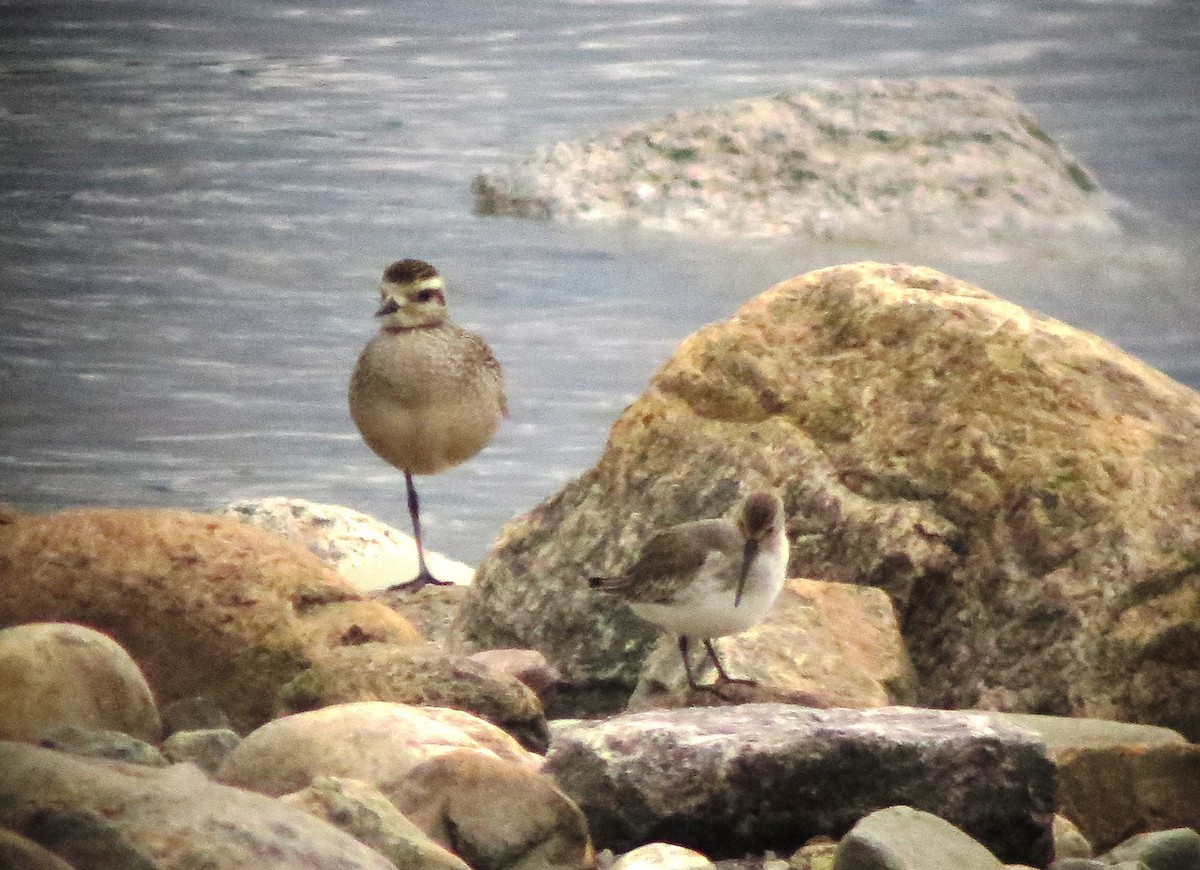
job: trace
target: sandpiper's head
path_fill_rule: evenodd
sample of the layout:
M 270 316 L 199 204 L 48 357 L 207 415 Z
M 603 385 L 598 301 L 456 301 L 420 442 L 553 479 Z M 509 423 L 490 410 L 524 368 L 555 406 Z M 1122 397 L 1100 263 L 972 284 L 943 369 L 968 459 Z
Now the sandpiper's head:
M 407 329 L 440 325 L 445 320 L 446 314 L 443 279 L 432 265 L 418 259 L 405 259 L 392 263 L 385 271 L 380 285 L 381 305 L 375 316 L 384 318 L 384 329 Z
M 784 512 L 782 500 L 776 492 L 768 490 L 759 490 L 750 494 L 743 502 L 737 521 L 739 527 L 747 541 L 762 542 L 780 530 L 784 521 Z
M 744 537 L 744 553 L 734 600 L 735 606 L 739 606 L 743 593 L 750 568 L 760 550 L 772 546 L 768 543 L 772 537 L 783 534 L 784 512 L 782 501 L 778 494 L 769 490 L 759 490 L 752 493 L 744 500 L 736 521 L 738 526 Z

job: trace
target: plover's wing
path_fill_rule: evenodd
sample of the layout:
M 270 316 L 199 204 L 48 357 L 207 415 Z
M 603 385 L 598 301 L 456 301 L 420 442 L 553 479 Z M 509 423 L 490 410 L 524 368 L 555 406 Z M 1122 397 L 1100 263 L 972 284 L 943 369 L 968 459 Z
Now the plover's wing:
M 659 532 L 648 541 L 635 564 L 622 575 L 603 581 L 598 588 L 612 592 L 629 601 L 651 603 L 667 603 L 676 598 L 681 590 L 693 582 L 704 564 L 713 557 L 730 560 L 740 558 L 743 541 L 735 525 L 727 520 L 710 519 L 680 524 Z
M 457 344 L 461 351 L 461 360 L 459 365 L 464 373 L 490 381 L 498 392 L 501 413 L 506 419 L 509 415 L 506 398 L 503 388 L 503 376 L 501 368 L 490 347 L 482 337 L 453 323 L 447 323 L 447 327 L 454 332 L 459 340 Z

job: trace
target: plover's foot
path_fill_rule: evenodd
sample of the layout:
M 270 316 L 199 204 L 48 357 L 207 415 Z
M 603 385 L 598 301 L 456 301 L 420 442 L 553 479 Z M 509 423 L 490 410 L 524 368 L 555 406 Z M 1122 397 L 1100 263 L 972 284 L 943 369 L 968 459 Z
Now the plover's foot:
M 429 571 L 425 571 L 418 574 L 416 577 L 409 581 L 387 587 L 386 591 L 393 592 L 415 592 L 421 589 L 427 585 L 446 586 L 454 586 L 453 582 L 436 579 Z

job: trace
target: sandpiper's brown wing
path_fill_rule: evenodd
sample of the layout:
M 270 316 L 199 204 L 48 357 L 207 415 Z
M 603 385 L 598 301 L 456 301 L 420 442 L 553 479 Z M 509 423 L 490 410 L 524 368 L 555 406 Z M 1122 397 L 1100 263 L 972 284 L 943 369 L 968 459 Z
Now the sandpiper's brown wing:
M 731 561 L 741 558 L 743 540 L 737 528 L 731 521 L 720 519 L 707 519 L 677 525 L 657 533 L 647 543 L 635 564 L 621 575 L 610 578 L 596 578 L 592 585 L 630 601 L 650 603 L 663 603 L 673 600 L 679 591 L 691 582 L 702 565 L 716 552 Z

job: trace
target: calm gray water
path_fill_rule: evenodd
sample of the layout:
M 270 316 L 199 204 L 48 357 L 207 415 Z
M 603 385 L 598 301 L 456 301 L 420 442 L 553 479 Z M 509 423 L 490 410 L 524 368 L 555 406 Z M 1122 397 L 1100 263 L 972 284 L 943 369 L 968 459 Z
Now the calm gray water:
M 362 445 L 345 411 L 345 384 L 357 351 L 374 330 L 375 282 L 384 265 L 403 255 L 429 259 L 448 276 L 455 319 L 487 336 L 507 371 L 513 417 L 494 444 L 472 462 L 421 484 L 430 547 L 477 561 L 507 517 L 534 505 L 595 461 L 612 422 L 680 339 L 775 282 L 811 268 L 870 257 L 926 263 L 1106 337 L 1186 383 L 1200 387 L 1200 171 L 1200 9 L 1192 0 L 777 2 L 514 0 L 504 4 L 437 2 L 120 2 L 21 0 L 0 5 L 0 497 L 34 509 L 96 503 L 213 508 L 238 498 L 289 495 L 349 505 L 407 529 L 402 477 Z M 1004 80 L 1121 201 L 1129 242 L 1094 250 L 812 243 L 806 240 L 718 243 L 471 216 L 468 182 L 477 169 L 536 145 L 715 101 L 774 93 L 829 77 L 980 75 Z

